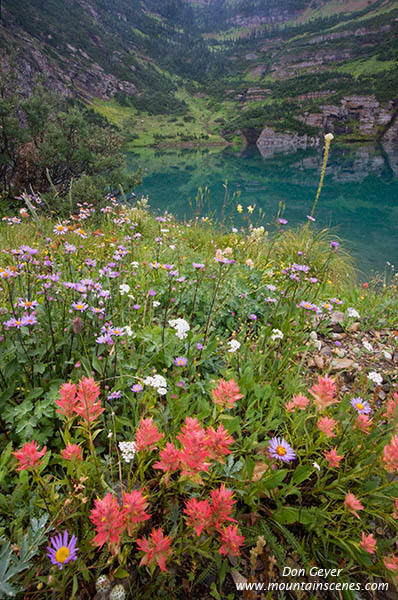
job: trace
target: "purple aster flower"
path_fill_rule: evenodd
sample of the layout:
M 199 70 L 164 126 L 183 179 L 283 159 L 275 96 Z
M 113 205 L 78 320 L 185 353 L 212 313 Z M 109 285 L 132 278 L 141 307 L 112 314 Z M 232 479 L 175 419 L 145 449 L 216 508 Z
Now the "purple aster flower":
M 203 350 L 203 346 L 202 344 L 198 342 L 196 345 L 196 348 L 199 350 Z
M 21 321 L 21 325 L 24 326 L 33 325 L 37 323 L 37 321 L 36 317 L 34 313 L 32 313 L 29 315 L 27 314 L 22 317 Z
M 96 338 L 96 342 L 100 344 L 106 344 L 113 345 L 113 340 L 110 334 L 106 333 L 101 335 Z
M 137 304 L 134 304 L 133 307 L 133 309 L 138 310 L 141 308 L 141 305 Z
M 158 216 L 160 217 L 156 217 L 156 220 L 159 222 L 166 222 L 166 219 L 164 217 Z
M 257 320 L 257 315 L 253 313 L 249 315 L 249 319 L 254 321 Z
M 76 561 L 76 553 L 78 549 L 76 546 L 77 538 L 73 534 L 68 542 L 69 535 L 67 530 L 65 530 L 62 537 L 61 533 L 52 537 L 50 541 L 51 545 L 47 547 L 48 552 L 47 555 L 50 559 L 53 565 L 58 565 L 61 571 L 65 564 L 71 560 Z
M 86 259 L 85 264 L 87 265 L 85 266 L 91 267 L 95 267 L 96 265 L 96 260 L 94 259 Z
M 194 269 L 204 269 L 205 267 L 206 266 L 202 263 L 199 263 L 193 262 L 192 265 Z
M 154 297 L 156 295 L 156 291 L 152 289 L 151 288 L 148 292 L 148 295 L 152 297 Z
M 20 329 L 23 325 L 22 319 L 18 319 L 12 318 L 9 320 L 4 322 L 4 326 L 8 329 L 12 327 L 16 327 L 16 328 Z
M 266 297 L 265 300 L 265 302 L 271 303 L 275 303 L 278 301 L 274 298 L 270 297 Z
M 186 366 L 188 359 L 185 357 L 176 357 L 174 361 L 174 364 L 177 366 Z
M 18 305 L 26 310 L 32 310 L 35 308 L 34 307 L 38 306 L 38 301 L 36 300 L 26 300 L 22 298 L 19 298 L 18 301 Z
M 307 215 L 307 219 L 310 221 L 315 222 L 315 218 L 313 216 L 309 215 Z
M 275 437 L 270 440 L 268 447 L 269 453 L 271 457 L 285 462 L 289 462 L 295 459 L 296 455 L 292 447 L 288 444 L 284 438 Z
M 356 409 L 359 414 L 369 414 L 372 410 L 368 402 L 361 399 L 363 398 L 360 397 L 356 397 L 358 398 L 353 398 L 351 401 L 351 405 Z
M 121 397 L 121 391 L 114 391 L 107 396 L 107 400 L 111 400 L 118 399 Z
M 135 384 L 130 388 L 132 392 L 138 393 L 142 391 L 143 390 L 143 386 L 141 384 L 137 383 L 138 384 Z
M 278 222 L 283 225 L 285 225 L 289 222 L 286 219 L 282 218 L 278 218 Z
M 73 302 L 71 307 L 80 312 L 84 312 L 88 307 L 88 305 L 84 303 L 79 302 L 77 303 Z
M 334 250 L 337 250 L 339 246 L 339 243 L 335 241 L 331 241 L 330 243 L 330 247 Z

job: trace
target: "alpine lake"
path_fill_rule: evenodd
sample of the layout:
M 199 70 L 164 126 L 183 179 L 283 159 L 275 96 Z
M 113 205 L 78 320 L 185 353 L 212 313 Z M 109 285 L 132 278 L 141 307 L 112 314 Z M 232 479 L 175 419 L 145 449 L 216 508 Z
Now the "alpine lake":
M 263 157 L 255 146 L 238 153 L 230 149 L 148 149 L 131 152 L 126 156 L 129 172 L 142 168 L 142 184 L 135 189 L 137 197 L 148 196 L 150 208 L 163 212 L 167 210 L 177 218 L 183 220 L 206 216 L 223 223 L 228 227 L 248 227 L 250 222 L 255 227 L 262 225 L 270 232 L 275 225 L 276 217 L 282 207 L 283 217 L 293 226 L 307 221 L 306 216 L 311 210 L 318 186 L 322 163 L 322 147 Z M 357 263 L 361 280 L 369 279 L 376 273 L 382 273 L 392 265 L 398 268 L 398 148 L 388 150 L 380 145 L 353 144 L 343 147 L 332 143 L 323 187 L 315 214 L 317 228 L 329 227 Z M 251 215 L 247 212 L 247 206 L 256 206 Z M 244 209 L 241 214 L 236 210 L 239 203 Z

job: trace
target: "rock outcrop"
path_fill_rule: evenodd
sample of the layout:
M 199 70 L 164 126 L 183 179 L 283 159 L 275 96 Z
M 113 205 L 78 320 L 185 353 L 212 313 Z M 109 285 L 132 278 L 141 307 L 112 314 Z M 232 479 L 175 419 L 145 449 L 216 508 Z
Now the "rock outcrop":
M 338 105 L 320 105 L 320 112 L 313 113 L 307 112 L 296 117 L 307 125 L 319 128 L 322 133 L 328 131 L 340 135 L 358 136 L 358 140 L 365 137 L 382 139 L 391 142 L 398 141 L 398 125 L 396 117 L 397 108 L 392 100 L 383 107 L 374 95 L 368 96 L 344 96 Z
M 260 152 L 264 158 L 272 156 L 276 153 L 281 152 L 293 152 L 299 149 L 305 149 L 309 147 L 314 147 L 320 145 L 320 137 L 306 135 L 302 135 L 292 132 L 279 132 L 269 127 L 265 127 L 257 140 L 256 144 Z

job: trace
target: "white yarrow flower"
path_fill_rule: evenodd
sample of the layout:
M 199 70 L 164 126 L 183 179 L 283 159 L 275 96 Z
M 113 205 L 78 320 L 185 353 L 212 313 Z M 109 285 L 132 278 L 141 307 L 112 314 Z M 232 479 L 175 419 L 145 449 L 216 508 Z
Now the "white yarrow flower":
M 135 442 L 119 442 L 118 446 L 122 455 L 123 460 L 127 463 L 129 463 L 133 460 L 136 453 L 136 447 Z
M 381 385 L 383 381 L 383 376 L 378 373 L 374 371 L 373 371 L 368 374 L 368 379 L 377 385 Z
M 240 342 L 234 339 L 233 339 L 229 341 L 228 344 L 230 347 L 228 351 L 229 353 L 233 353 L 237 351 L 240 347 L 241 346 Z
M 181 340 L 186 338 L 187 337 L 187 333 L 190 329 L 190 326 L 186 320 L 180 318 L 176 318 L 178 319 L 169 320 L 169 325 L 174 329 L 176 329 L 176 336 Z
M 148 376 L 143 382 L 143 384 L 155 388 L 157 392 L 161 395 L 165 395 L 167 392 L 167 383 L 166 379 L 162 376 L 158 374 L 153 375 L 155 376 Z
M 346 312 L 348 316 L 353 318 L 360 319 L 360 315 L 356 309 L 352 307 L 348 307 Z
M 283 339 L 284 336 L 281 330 L 277 329 L 273 329 L 270 336 L 273 341 L 280 339 Z
M 130 290 L 130 286 L 127 284 L 121 284 L 119 287 L 120 294 L 122 295 L 127 294 Z

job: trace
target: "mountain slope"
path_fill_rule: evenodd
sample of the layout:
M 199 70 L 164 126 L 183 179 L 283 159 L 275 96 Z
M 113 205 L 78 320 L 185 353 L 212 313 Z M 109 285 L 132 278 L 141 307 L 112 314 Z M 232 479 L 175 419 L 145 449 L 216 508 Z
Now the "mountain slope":
M 376 138 L 388 134 L 394 138 L 398 82 L 398 2 L 393 0 L 134 0 L 48 0 L 45 4 L 40 0 L 3 0 L 0 42 L 2 52 L 9 58 L 15 51 L 21 88 L 28 93 L 36 74 L 46 73 L 48 86 L 72 97 L 76 96 L 95 103 L 96 108 L 116 121 L 127 123 L 126 113 L 135 118 L 143 114 L 145 127 L 164 128 L 165 120 L 150 115 L 167 114 L 186 122 L 177 123 L 181 139 L 189 140 L 190 127 L 201 140 L 211 139 L 234 141 L 241 134 L 247 141 L 256 141 L 264 126 L 280 132 L 291 132 L 316 139 L 327 128 L 348 139 Z M 171 125 L 165 134 L 158 131 L 151 138 L 147 129 L 142 137 L 137 120 L 138 143 L 159 143 L 163 135 L 177 136 Z M 121 107 L 114 103 L 111 110 L 96 100 L 106 101 L 114 97 Z

